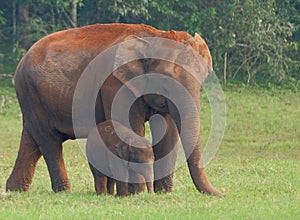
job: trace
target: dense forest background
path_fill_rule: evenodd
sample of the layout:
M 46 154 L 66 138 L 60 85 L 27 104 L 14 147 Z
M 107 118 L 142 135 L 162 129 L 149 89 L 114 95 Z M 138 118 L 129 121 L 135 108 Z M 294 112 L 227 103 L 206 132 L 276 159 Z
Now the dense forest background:
M 253 84 L 265 86 L 285 86 L 299 88 L 300 84 L 300 32 L 299 28 L 300 20 L 300 0 L 196 0 L 0 0 L 0 76 L 7 76 L 13 75 L 17 63 L 34 42 L 42 37 L 55 31 L 97 23 L 110 23 L 114 22 L 131 23 L 145 23 L 163 30 L 182 30 L 193 34 L 197 32 L 206 40 L 211 50 L 214 62 L 214 68 L 216 73 L 223 82 L 236 82 L 246 84 Z

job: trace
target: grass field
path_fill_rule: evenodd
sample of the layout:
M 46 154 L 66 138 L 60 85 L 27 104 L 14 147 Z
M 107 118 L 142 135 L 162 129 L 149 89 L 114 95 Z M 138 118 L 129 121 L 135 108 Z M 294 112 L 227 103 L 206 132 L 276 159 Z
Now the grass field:
M 175 188 L 172 194 L 142 194 L 125 198 L 120 198 L 108 196 L 97 196 L 94 191 L 92 177 L 86 160 L 75 141 L 68 141 L 64 147 L 65 160 L 73 191 L 69 193 L 52 194 L 49 176 L 43 158 L 39 161 L 33 182 L 30 191 L 25 193 L 11 192 L 5 193 L 5 183 L 13 167 L 17 153 L 21 129 L 21 116 L 13 89 L 3 84 L 0 88 L 0 211 L 0 219 L 156 219 L 300 219 L 300 93 L 285 91 L 267 91 L 259 89 L 238 87 L 224 89 L 228 113 L 226 132 L 221 146 L 216 156 L 206 168 L 207 175 L 212 183 L 224 193 L 224 197 L 220 198 L 204 195 L 197 192 L 193 185 L 185 165 L 178 169 L 175 174 Z M 201 133 L 204 143 L 209 133 L 210 121 L 210 110 L 208 100 L 202 94 L 202 121 Z

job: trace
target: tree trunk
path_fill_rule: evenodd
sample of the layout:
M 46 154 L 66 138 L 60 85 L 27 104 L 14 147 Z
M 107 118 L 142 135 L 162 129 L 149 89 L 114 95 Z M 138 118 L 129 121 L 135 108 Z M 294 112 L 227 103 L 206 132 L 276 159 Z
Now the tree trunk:
M 26 23 L 24 24 L 28 23 L 29 19 L 29 4 L 18 4 L 18 21 L 21 23 Z
M 119 23 L 120 17 L 119 11 L 117 10 L 116 10 L 117 12 L 117 14 L 114 20 L 113 21 L 113 22 L 118 23 Z M 117 1 L 115 0 L 114 3 L 114 7 L 117 9 L 118 7 Z
M 16 5 L 16 1 L 14 0 L 13 1 L 12 5 L 13 4 L 12 14 L 13 26 L 13 41 L 15 44 L 16 40 L 16 36 L 17 22 L 17 18 Z
M 16 5 L 17 7 L 16 25 L 17 35 L 18 35 L 16 41 L 20 44 L 22 48 L 29 49 L 33 42 L 32 41 L 31 32 L 29 31 L 28 24 L 30 19 L 29 10 L 29 4 L 27 3 L 21 3 Z
M 100 9 L 101 11 L 100 1 L 97 1 L 96 6 L 96 12 L 97 10 L 96 15 L 96 22 L 99 23 L 100 21 Z
M 72 27 L 77 27 L 77 6 L 78 0 L 72 0 L 70 4 L 71 4 L 71 11 L 70 13 L 71 17 Z

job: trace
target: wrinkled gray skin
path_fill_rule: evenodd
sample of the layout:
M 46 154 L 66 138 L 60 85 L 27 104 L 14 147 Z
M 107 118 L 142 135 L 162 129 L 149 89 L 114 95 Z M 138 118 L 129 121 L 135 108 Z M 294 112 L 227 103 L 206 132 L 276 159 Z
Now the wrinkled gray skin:
M 107 189 L 107 176 L 111 177 L 110 181 L 117 179 L 116 183 L 117 195 L 120 196 L 125 196 L 129 194 L 128 187 L 128 182 L 130 173 L 139 174 L 144 177 L 147 187 L 149 193 L 153 193 L 153 168 L 154 156 L 151 144 L 145 139 L 135 139 L 133 136 L 133 131 L 116 122 L 115 121 L 113 126 L 111 119 L 97 125 L 97 127 L 91 130 L 87 141 L 86 152 L 89 163 L 94 179 L 95 188 L 97 195 L 110 193 Z M 115 131 L 114 126 L 117 126 L 118 132 L 122 133 L 122 136 L 126 142 L 126 143 L 119 138 Z M 103 140 L 102 144 L 99 140 L 99 134 Z M 139 147 L 134 147 L 129 144 L 133 144 Z M 115 155 L 118 157 L 113 157 Z
M 199 35 L 192 36 L 184 32 L 174 31 L 161 31 L 147 25 L 113 24 L 99 24 L 57 32 L 45 37 L 34 44 L 20 62 L 17 68 L 15 76 L 15 86 L 23 117 L 23 128 L 18 155 L 12 172 L 6 183 L 6 190 L 28 190 L 31 184 L 37 162 L 42 155 L 45 159 L 51 179 L 52 188 L 54 192 L 71 189 L 64 163 L 62 151 L 62 143 L 69 139 L 86 138 L 94 124 L 86 124 L 81 127 L 79 134 L 74 134 L 72 108 L 74 93 L 78 82 L 84 70 L 96 56 L 113 45 L 122 43 L 114 56 L 120 60 L 125 59 L 130 54 L 142 54 L 146 51 L 152 50 L 142 37 L 156 37 L 169 39 L 187 46 L 200 55 L 207 63 L 202 65 L 200 60 L 185 54 L 176 55 L 178 60 L 185 60 L 187 65 L 199 62 L 204 71 L 200 71 L 198 76 L 203 79 L 212 71 L 212 63 L 210 53 L 206 44 Z M 138 99 L 132 106 L 129 115 L 131 125 L 135 133 L 141 136 L 145 135 L 145 123 L 154 114 L 160 114 L 166 119 L 167 129 L 164 138 L 153 147 L 154 155 L 156 160 L 169 153 L 177 142 L 181 121 L 185 122 L 187 126 L 181 133 L 180 138 L 185 149 L 193 147 L 192 154 L 186 154 L 190 174 L 197 190 L 206 194 L 221 195 L 221 193 L 211 185 L 206 176 L 202 163 L 200 145 L 200 139 L 195 145 L 192 140 L 199 137 L 200 124 L 198 118 L 187 112 L 180 117 L 174 105 L 165 98 L 155 95 L 144 96 L 137 98 L 134 94 L 134 88 L 129 88 L 133 93 L 123 94 L 123 100 L 127 101 L 130 95 Z M 195 103 L 200 109 L 199 98 L 201 83 L 176 64 L 161 60 L 149 59 L 142 59 L 128 63 L 108 77 L 101 88 L 95 104 L 96 124 L 111 119 L 111 106 L 116 92 L 129 80 L 137 76 L 146 75 L 150 73 L 158 73 L 169 76 L 182 84 L 193 97 L 194 103 L 186 103 L 186 107 Z M 159 166 L 154 165 L 154 192 L 170 192 L 173 188 L 173 172 L 175 164 L 176 154 L 173 159 L 167 160 Z M 128 191 L 142 191 L 146 184 L 139 184 L 138 187 L 130 187 Z M 165 177 L 158 175 L 162 169 L 170 169 L 170 174 Z M 152 134 L 157 129 L 155 124 L 150 124 Z M 108 65 L 113 65 L 114 59 L 106 61 Z M 186 99 L 178 95 L 178 101 Z M 128 40 L 133 40 L 129 45 L 124 42 Z M 81 97 L 84 101 L 89 97 Z M 112 183 L 108 188 L 112 190 Z M 101 74 L 101 67 L 98 72 Z

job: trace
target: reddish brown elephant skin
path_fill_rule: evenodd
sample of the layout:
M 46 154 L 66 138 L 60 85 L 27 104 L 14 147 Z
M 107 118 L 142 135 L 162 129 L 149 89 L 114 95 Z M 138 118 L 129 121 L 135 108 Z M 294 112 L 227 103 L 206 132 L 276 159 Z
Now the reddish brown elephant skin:
M 23 128 L 19 152 L 12 172 L 7 181 L 6 189 L 26 191 L 30 186 L 38 160 L 43 155 L 47 165 L 51 180 L 53 191 L 70 190 L 70 185 L 65 168 L 62 151 L 62 143 L 66 140 L 75 138 L 72 123 L 72 101 L 76 84 L 84 69 L 95 56 L 115 44 L 123 41 L 130 36 L 143 37 L 147 36 L 154 37 L 160 37 L 174 40 L 190 46 L 206 60 L 209 70 L 211 70 L 212 63 L 210 53 L 206 44 L 199 36 L 193 37 L 184 32 L 175 31 L 165 32 L 146 25 L 134 24 L 98 24 L 89 26 L 62 31 L 51 34 L 43 38 L 34 44 L 20 62 L 17 68 L 15 76 L 15 85 L 17 95 L 23 116 Z M 128 69 L 137 68 L 136 75 L 154 71 L 163 73 L 173 67 L 174 79 L 181 81 L 193 95 L 195 101 L 198 105 L 200 85 L 184 76 L 184 72 L 180 72 L 173 66 L 163 61 L 154 62 L 153 66 L 149 65 L 143 67 L 139 60 L 132 64 L 128 64 Z M 96 115 L 97 123 L 109 119 L 110 109 L 114 94 L 123 84 L 124 78 L 111 75 L 104 84 L 96 104 Z M 222 195 L 208 181 L 203 168 L 199 167 L 201 157 L 199 140 L 192 153 L 188 158 L 188 165 L 193 182 L 198 190 L 207 194 Z M 150 106 L 140 97 L 131 109 L 130 120 L 135 132 L 140 135 L 144 136 L 144 123 L 153 114 L 155 106 Z M 177 133 L 174 120 L 169 120 L 168 128 L 170 132 L 154 147 L 155 158 L 160 158 L 171 149 Z M 171 175 L 154 182 L 154 191 L 171 191 L 173 184 Z M 194 119 L 190 119 L 191 123 L 189 131 L 197 130 L 200 124 L 193 124 Z M 90 128 L 83 128 L 80 137 L 87 137 Z M 165 117 L 173 116 L 170 108 L 168 112 L 161 114 Z M 185 140 L 190 139 L 187 133 Z M 139 70 L 144 72 L 138 74 Z

